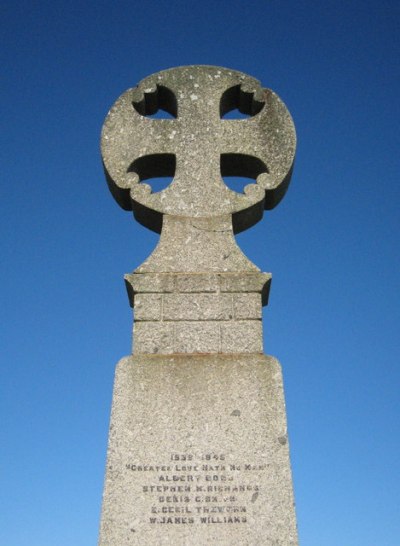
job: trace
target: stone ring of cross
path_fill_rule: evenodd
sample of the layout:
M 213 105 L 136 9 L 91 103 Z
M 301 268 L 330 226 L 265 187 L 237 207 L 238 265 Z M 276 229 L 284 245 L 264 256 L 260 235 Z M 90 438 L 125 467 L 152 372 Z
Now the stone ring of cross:
M 160 232 L 163 214 L 195 218 L 220 216 L 226 214 L 232 215 L 233 229 L 238 232 L 251 226 L 262 218 L 263 210 L 273 208 L 283 197 L 289 184 L 295 155 L 296 139 L 293 122 L 285 105 L 273 91 L 262 88 L 257 80 L 238 71 L 212 66 L 186 66 L 159 72 L 144 79 L 137 86 L 126 91 L 115 103 L 108 114 L 103 127 L 101 148 L 106 176 L 111 192 L 122 208 L 132 210 L 137 220 L 155 231 Z M 222 178 L 233 176 L 250 179 L 242 193 L 230 190 Z M 172 182 L 162 191 L 152 191 L 151 178 L 170 177 Z M 232 111 L 238 111 L 248 117 L 241 119 L 227 119 L 226 115 Z M 159 113 L 167 113 L 162 120 Z

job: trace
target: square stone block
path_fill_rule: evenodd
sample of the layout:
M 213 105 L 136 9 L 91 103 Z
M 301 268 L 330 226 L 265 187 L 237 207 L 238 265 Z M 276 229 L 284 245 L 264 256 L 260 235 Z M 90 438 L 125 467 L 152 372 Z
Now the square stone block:
M 233 294 L 233 306 L 234 316 L 235 320 L 252 319 L 262 319 L 262 307 L 261 294 L 255 293 L 245 293 L 241 294 Z
M 263 351 L 262 328 L 261 320 L 242 320 L 244 321 L 224 322 L 221 323 L 221 353 L 260 353 Z
M 230 294 L 187 293 L 183 294 L 174 294 L 164 294 L 163 313 L 163 320 L 175 320 L 173 321 L 186 320 L 204 321 L 213 320 L 229 320 L 233 317 L 232 298 Z
M 163 296 L 160 294 L 140 293 L 135 296 L 134 303 L 134 321 L 157 321 L 161 320 L 162 298 Z
M 134 323 L 133 334 L 134 343 L 133 349 L 136 354 L 154 354 L 159 353 L 166 354 L 173 353 L 174 329 L 174 323 L 158 322 L 138 322 L 140 321 Z
M 174 353 L 215 353 L 220 352 L 220 331 L 219 322 L 196 322 L 179 322 L 175 323 L 175 330 Z

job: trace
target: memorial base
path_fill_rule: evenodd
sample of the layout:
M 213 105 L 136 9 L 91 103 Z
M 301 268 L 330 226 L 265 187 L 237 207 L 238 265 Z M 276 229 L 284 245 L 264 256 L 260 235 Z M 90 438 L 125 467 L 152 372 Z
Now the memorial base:
M 201 355 L 141 355 L 124 358 L 119 363 L 116 371 L 99 546 L 167 545 L 294 546 L 298 544 L 292 487 L 281 371 L 277 359 L 260 354 Z

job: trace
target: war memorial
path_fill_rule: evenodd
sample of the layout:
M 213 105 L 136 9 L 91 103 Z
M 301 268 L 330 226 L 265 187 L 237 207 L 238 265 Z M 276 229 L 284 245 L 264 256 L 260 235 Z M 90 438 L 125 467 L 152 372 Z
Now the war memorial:
M 272 275 L 262 272 L 240 250 L 233 235 L 251 227 L 282 200 L 290 182 L 296 146 L 295 130 L 290 114 L 276 94 L 245 73 L 212 66 L 189 66 L 170 69 L 151 75 L 121 95 L 108 114 L 103 127 L 101 145 L 104 170 L 111 193 L 122 208 L 131 212 L 140 224 L 161 234 L 158 244 L 147 260 L 124 277 L 134 316 L 132 353 L 117 364 L 114 388 L 99 541 L 99 546 L 215 545 L 294 546 L 298 545 L 281 368 L 277 359 L 263 354 L 262 309 L 267 303 Z M 228 188 L 223 178 L 235 176 L 250 179 L 241 194 Z M 151 187 L 152 178 L 169 177 L 173 181 L 159 192 Z M 247 116 L 233 120 L 225 115 L 236 110 Z M 156 115 L 166 111 L 164 119 Z

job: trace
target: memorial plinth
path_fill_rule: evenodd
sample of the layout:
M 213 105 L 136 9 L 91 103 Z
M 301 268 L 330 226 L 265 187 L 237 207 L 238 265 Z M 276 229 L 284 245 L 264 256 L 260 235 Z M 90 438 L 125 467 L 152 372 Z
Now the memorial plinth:
M 195 66 L 172 69 L 151 76 L 122 95 L 108 114 L 102 133 L 102 153 L 107 180 L 114 196 L 122 207 L 133 212 L 138 221 L 161 234 L 159 243 L 149 258 L 132 273 L 125 276 L 130 303 L 134 310 L 133 354 L 119 361 L 115 379 L 99 546 L 158 545 L 240 545 L 297 546 L 297 537 L 281 372 L 277 359 L 263 355 L 261 309 L 267 304 L 271 275 L 260 271 L 237 247 L 233 234 L 249 227 L 262 218 L 263 210 L 277 205 L 289 185 L 295 150 L 295 132 L 289 112 L 277 96 L 243 73 L 216 67 Z M 254 180 L 240 193 L 231 191 L 220 176 L 242 176 Z M 152 192 L 151 177 L 172 176 L 174 180 L 164 191 Z M 238 120 L 224 119 L 225 113 L 236 108 L 250 117 Z M 159 110 L 167 111 L 176 119 L 156 119 L 150 116 Z

